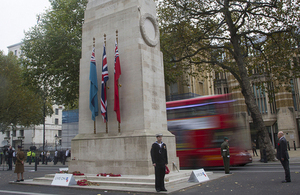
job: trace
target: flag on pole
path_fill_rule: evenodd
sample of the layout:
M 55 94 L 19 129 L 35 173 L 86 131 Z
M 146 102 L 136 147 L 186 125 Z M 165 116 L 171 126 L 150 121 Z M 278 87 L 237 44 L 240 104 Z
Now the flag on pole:
M 106 49 L 104 44 L 103 47 L 103 53 L 102 70 L 102 83 L 101 100 L 101 114 L 103 118 L 104 122 L 106 122 L 108 121 L 107 112 L 107 102 L 106 87 L 106 83 L 109 79 L 108 70 L 106 54 Z
M 121 74 L 121 69 L 120 65 L 118 49 L 117 42 L 115 42 L 115 56 L 114 73 L 114 110 L 116 113 L 118 122 L 121 123 L 120 112 L 119 95 L 119 91 L 118 84 L 119 86 L 118 80 Z
M 90 73 L 89 77 L 90 83 L 90 104 L 89 106 L 92 113 L 92 120 L 96 121 L 95 120 L 95 117 L 98 116 L 98 94 L 97 96 L 98 91 L 97 74 L 96 68 L 95 53 L 95 48 L 93 48 L 92 54 L 90 62 Z

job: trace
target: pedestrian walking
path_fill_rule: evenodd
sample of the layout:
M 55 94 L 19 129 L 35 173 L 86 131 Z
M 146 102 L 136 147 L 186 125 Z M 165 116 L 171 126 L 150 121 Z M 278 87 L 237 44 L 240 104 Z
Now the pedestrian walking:
M 12 165 L 13 155 L 14 149 L 13 151 L 12 146 L 8 146 L 10 147 L 7 149 L 8 158 L 8 162 L 7 160 L 9 168 L 6 170 L 8 171 L 12 170 Z
M 64 164 L 65 166 L 65 163 L 67 159 L 68 156 L 69 158 L 69 149 L 67 149 L 65 153 L 64 160 L 63 166 Z
M 223 158 L 223 161 L 225 170 L 225 174 L 231 174 L 229 170 L 230 164 L 230 159 L 229 144 L 229 139 L 226 137 L 224 137 L 224 141 L 221 145 L 221 154 Z
M 58 160 L 58 151 L 56 150 L 54 154 L 54 165 L 56 165 Z
M 16 164 L 16 151 L 14 149 L 13 156 L 13 163 Z
M 167 191 L 165 187 L 164 182 L 166 167 L 168 163 L 167 151 L 166 144 L 162 142 L 162 138 L 163 136 L 162 134 L 158 134 L 156 135 L 157 141 L 152 144 L 151 150 L 150 154 L 151 153 L 152 162 L 155 169 L 155 187 L 157 192 L 163 191 Z
M 256 141 L 255 139 L 252 143 L 252 147 L 253 155 L 254 157 L 256 153 L 256 156 L 258 156 L 256 149 Z
M 282 181 L 282 183 L 292 182 L 291 181 L 290 175 L 289 162 L 289 157 L 287 149 L 287 142 L 282 131 L 279 131 L 277 136 L 279 140 L 278 144 L 277 145 L 277 159 L 280 160 L 281 163 L 285 171 L 285 180 Z
M 50 162 L 50 152 L 49 150 L 46 154 L 46 158 L 47 162 Z
M 18 150 L 16 158 L 16 162 L 15 169 L 14 173 L 17 173 L 17 178 L 16 182 L 24 181 L 23 172 L 24 174 L 24 167 L 25 155 L 23 151 L 22 150 L 22 146 L 18 146 Z M 20 178 L 20 172 L 21 174 L 21 181 Z

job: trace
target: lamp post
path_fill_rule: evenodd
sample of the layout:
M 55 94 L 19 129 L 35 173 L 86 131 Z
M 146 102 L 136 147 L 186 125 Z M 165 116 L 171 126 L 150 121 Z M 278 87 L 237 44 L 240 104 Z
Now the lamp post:
M 56 133 L 55 138 L 55 150 L 57 150 L 57 141 L 58 137 Z

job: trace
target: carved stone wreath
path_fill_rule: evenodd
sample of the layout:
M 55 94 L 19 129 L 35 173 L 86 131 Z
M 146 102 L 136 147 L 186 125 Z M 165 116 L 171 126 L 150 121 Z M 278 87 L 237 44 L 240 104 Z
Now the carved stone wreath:
M 152 47 L 154 47 L 158 44 L 159 38 L 159 30 L 157 21 L 151 14 L 147 13 L 143 15 L 140 20 L 140 28 L 142 36 L 146 44 Z M 148 20 L 149 20 L 153 26 L 155 32 L 155 36 L 154 39 L 150 38 L 147 34 L 147 32 L 145 26 L 145 21 Z

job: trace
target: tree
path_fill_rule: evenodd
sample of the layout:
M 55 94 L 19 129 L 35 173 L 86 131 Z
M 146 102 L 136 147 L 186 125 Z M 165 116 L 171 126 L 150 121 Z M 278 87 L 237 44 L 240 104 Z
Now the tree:
M 29 88 L 25 86 L 23 86 L 24 80 L 22 76 L 23 72 L 22 67 L 18 63 L 16 56 L 15 57 L 11 51 L 6 57 L 1 50 L 0 53 L 0 100 L 0 124 L 2 132 L 7 129 L 11 126 L 15 127 L 18 125 L 28 127 L 31 125 L 37 125 L 42 123 L 43 118 L 43 114 L 42 110 L 44 103 L 43 98 L 38 94 L 33 91 Z M 47 113 L 51 113 L 52 107 L 48 107 Z
M 273 160 L 275 153 L 258 107 L 256 104 L 254 95 L 251 89 L 251 80 L 254 80 L 253 69 L 259 68 L 263 70 L 261 73 L 267 75 L 263 83 L 270 82 L 274 82 L 278 85 L 289 82 L 289 79 L 299 75 L 299 67 L 291 67 L 290 60 L 296 46 L 297 25 L 299 21 L 299 4 L 298 0 L 195 0 L 166 0 L 164 1 L 158 1 L 158 9 L 159 21 L 161 32 L 161 47 L 166 61 L 176 63 L 175 69 L 182 65 L 197 65 L 199 72 L 204 70 L 213 71 L 217 71 L 224 70 L 231 73 L 238 82 L 246 104 L 251 114 L 253 123 L 258 131 L 259 142 L 261 150 L 266 149 L 267 155 L 269 160 Z
M 82 27 L 87 0 L 50 0 L 51 4 L 51 9 L 41 16 L 41 20 L 35 26 L 25 33 L 24 44 L 22 48 L 23 54 L 22 63 L 25 67 L 25 75 L 27 84 L 37 89 L 45 88 L 44 92 L 46 96 L 54 100 L 58 104 L 64 104 L 65 106 L 70 108 L 77 107 L 79 94 L 79 64 L 81 56 Z

